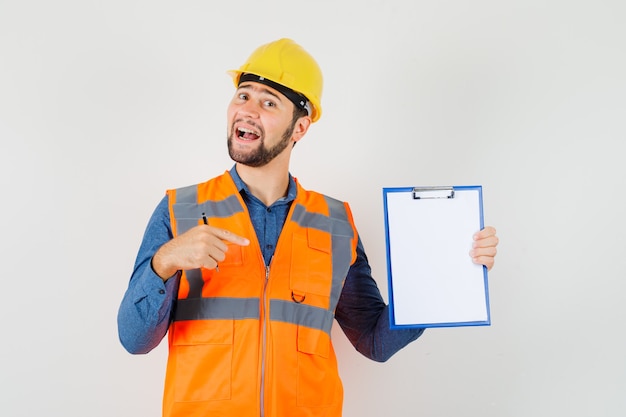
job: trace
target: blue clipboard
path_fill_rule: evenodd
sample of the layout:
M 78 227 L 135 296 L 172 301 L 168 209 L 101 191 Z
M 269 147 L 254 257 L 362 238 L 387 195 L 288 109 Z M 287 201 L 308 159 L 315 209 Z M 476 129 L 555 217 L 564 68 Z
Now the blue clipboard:
M 470 326 L 491 325 L 487 268 L 473 263 L 468 253 L 472 248 L 472 235 L 484 227 L 483 220 L 482 186 L 463 186 L 383 188 L 385 227 L 390 308 L 390 322 L 392 328 L 411 328 Z

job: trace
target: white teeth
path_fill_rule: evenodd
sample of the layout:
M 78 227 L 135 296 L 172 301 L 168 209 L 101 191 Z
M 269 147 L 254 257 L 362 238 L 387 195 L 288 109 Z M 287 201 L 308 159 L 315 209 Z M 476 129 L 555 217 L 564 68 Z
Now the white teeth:
M 257 133 L 252 130 L 244 128 L 238 128 L 238 130 L 245 133 L 250 133 L 255 134 Z

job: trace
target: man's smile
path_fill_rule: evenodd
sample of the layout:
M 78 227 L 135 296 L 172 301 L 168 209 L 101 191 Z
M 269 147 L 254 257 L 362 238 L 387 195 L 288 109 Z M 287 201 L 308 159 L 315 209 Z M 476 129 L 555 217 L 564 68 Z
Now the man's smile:
M 241 128 L 237 128 L 237 137 L 242 140 L 255 140 L 259 139 L 260 135 L 255 131 L 251 129 L 247 128 L 239 127 Z

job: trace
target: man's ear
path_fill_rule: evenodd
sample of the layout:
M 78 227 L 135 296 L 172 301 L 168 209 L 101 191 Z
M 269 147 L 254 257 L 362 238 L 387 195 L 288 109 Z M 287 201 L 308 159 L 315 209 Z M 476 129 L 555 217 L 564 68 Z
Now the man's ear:
M 306 133 L 312 122 L 310 116 L 304 116 L 299 118 L 296 122 L 294 126 L 294 130 L 292 136 L 295 145 Z

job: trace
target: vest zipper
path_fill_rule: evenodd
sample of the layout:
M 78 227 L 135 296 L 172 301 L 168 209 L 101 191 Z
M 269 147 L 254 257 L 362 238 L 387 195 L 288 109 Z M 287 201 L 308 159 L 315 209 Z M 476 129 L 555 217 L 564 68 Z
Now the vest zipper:
M 269 278 L 269 273 L 270 269 L 269 265 L 266 265 L 265 276 L 265 280 L 263 290 L 263 296 L 262 300 L 264 308 L 264 312 L 262 328 L 262 335 L 261 376 L 260 399 L 260 416 L 264 417 L 265 412 L 264 407 L 265 385 L 265 367 L 266 361 L 267 325 L 267 316 L 269 308 L 267 304 L 267 286 Z

